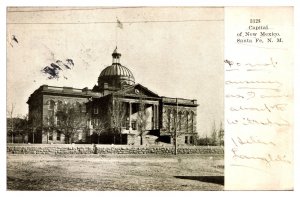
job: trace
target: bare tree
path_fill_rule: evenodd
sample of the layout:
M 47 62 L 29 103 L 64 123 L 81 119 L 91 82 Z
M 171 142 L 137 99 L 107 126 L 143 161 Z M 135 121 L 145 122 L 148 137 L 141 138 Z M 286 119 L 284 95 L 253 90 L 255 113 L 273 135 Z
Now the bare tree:
M 11 142 L 14 143 L 25 143 L 25 136 L 27 136 L 30 130 L 29 128 L 28 115 L 20 116 L 22 115 L 18 115 L 12 118 L 7 118 L 7 128 L 8 136 L 12 136 Z M 16 138 L 21 136 L 22 138 L 21 142 L 20 139 L 18 139 Z
M 22 137 L 22 143 L 25 143 L 25 136 L 29 136 L 28 135 L 30 132 L 30 130 L 28 118 L 28 114 L 27 114 L 23 116 L 22 115 L 21 121 L 20 121 L 18 126 L 17 126 L 20 130 L 20 134 Z
M 147 112 L 147 109 L 145 101 L 142 97 L 140 97 L 139 102 L 139 109 L 137 113 L 137 126 L 138 134 L 140 137 L 140 145 L 143 145 L 143 137 L 145 134 L 147 129 L 148 123 L 148 119 L 150 114 L 148 110 Z
M 39 115 L 38 111 L 33 111 L 29 114 L 28 119 L 28 125 L 29 133 L 31 130 L 32 136 L 32 143 L 35 143 L 35 134 L 36 134 L 38 129 L 41 129 L 42 125 L 42 122 L 40 114 Z
M 81 112 L 79 107 L 74 104 L 68 103 L 65 104 L 61 104 L 63 105 L 59 108 L 61 109 L 56 112 L 57 121 L 58 119 L 59 123 L 60 124 L 56 124 L 56 126 L 57 130 L 61 132 L 65 137 L 67 143 L 72 143 L 72 141 L 76 133 L 81 129 L 85 128 L 86 126 L 86 115 Z
M 13 102 L 11 105 L 11 107 L 8 111 L 8 114 L 10 118 L 10 121 L 7 122 L 9 127 L 11 128 L 9 129 L 8 130 L 8 135 L 11 135 L 11 143 L 14 143 L 14 132 L 15 134 L 14 128 L 15 130 L 14 125 L 14 120 L 13 115 L 15 106 Z
M 48 114 L 48 115 L 43 122 L 43 130 L 47 135 L 47 143 L 49 139 L 49 134 L 51 133 L 53 135 L 54 130 L 58 129 L 57 128 L 57 126 L 55 122 L 55 118 L 56 118 L 54 114 L 55 113 L 52 113 Z
M 224 145 L 224 129 L 223 124 L 224 123 L 220 122 L 220 127 L 218 133 L 218 138 L 219 144 L 220 146 Z
M 216 146 L 220 146 L 224 145 L 224 131 L 223 124 L 221 121 L 220 124 L 219 128 L 217 128 L 215 122 L 213 122 L 211 130 L 211 135 L 209 139 L 208 137 L 208 144 L 211 145 Z
M 211 145 L 216 146 L 218 143 L 218 131 L 216 127 L 215 122 L 213 122 L 211 133 Z
M 109 109 L 109 113 L 111 120 L 111 127 L 113 131 L 113 138 L 114 144 L 116 143 L 116 139 L 115 138 L 117 134 L 118 136 L 119 134 L 121 143 L 122 143 L 121 131 L 125 121 L 126 113 L 126 107 L 124 102 L 122 102 L 121 97 L 123 95 L 114 95 L 114 97 L 112 99 L 112 104 L 111 104 Z
M 100 142 L 100 137 L 101 133 L 107 129 L 108 127 L 108 123 L 106 119 L 104 118 L 106 117 L 101 116 L 97 119 L 94 119 L 98 121 L 94 121 L 93 126 L 93 131 L 96 135 L 97 133 L 97 141 L 99 145 Z

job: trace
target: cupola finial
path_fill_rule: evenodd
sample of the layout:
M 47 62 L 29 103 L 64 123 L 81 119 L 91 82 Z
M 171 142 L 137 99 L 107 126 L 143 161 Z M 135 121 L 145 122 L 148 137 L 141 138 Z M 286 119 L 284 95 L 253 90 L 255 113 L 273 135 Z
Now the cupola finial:
M 120 64 L 120 60 L 121 54 L 117 52 L 117 45 L 116 47 L 112 54 L 113 60 L 112 62 L 113 64 L 116 63 Z

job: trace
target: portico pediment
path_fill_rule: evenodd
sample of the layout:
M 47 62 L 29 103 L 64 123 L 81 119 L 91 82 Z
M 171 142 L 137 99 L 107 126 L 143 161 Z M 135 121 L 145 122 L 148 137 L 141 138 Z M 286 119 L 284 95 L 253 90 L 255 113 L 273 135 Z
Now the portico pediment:
M 158 95 L 147 88 L 143 86 L 140 84 L 138 84 L 125 88 L 117 92 L 114 93 L 120 95 L 128 96 L 133 95 L 131 96 L 146 97 L 159 97 L 159 95 Z

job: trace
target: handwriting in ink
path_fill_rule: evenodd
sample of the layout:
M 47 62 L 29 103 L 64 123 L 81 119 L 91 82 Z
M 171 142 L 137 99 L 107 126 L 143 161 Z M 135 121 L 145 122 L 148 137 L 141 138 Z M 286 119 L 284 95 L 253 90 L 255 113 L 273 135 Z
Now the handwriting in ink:
M 267 153 L 263 155 L 254 155 L 239 154 L 238 152 L 238 148 L 232 148 L 232 150 L 231 150 L 233 154 L 232 158 L 234 159 L 251 160 L 256 160 L 264 162 L 266 165 L 266 166 L 270 167 L 273 162 L 281 162 L 289 164 L 291 164 L 291 161 L 287 159 L 286 155 L 284 154 L 282 155 L 278 154 L 272 155 L 271 153 Z
M 269 105 L 265 103 L 264 104 L 262 107 L 251 107 L 241 106 L 241 105 L 238 107 L 230 107 L 230 111 L 235 111 L 233 112 L 242 111 L 249 111 L 266 112 L 272 112 L 276 110 L 277 111 L 285 111 L 286 109 L 287 104 L 279 104 Z
M 251 145 L 255 144 L 268 145 L 276 146 L 277 145 L 273 142 L 271 141 L 267 141 L 257 138 L 259 137 L 250 136 L 244 139 L 240 138 L 242 137 L 237 137 L 236 140 L 232 138 L 231 138 L 233 142 L 237 147 L 241 145 Z

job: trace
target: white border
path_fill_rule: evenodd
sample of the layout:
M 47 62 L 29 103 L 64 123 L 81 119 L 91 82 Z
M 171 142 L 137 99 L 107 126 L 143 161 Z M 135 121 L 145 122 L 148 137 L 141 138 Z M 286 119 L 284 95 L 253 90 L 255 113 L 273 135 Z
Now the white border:
M 299 121 L 297 121 L 299 112 L 299 93 L 297 84 L 300 84 L 299 73 L 299 39 L 296 35 L 300 35 L 299 28 L 299 21 L 300 17 L 299 10 L 299 3 L 291 0 L 274 0 L 269 2 L 265 1 L 263 2 L 258 0 L 246 1 L 233 0 L 229 1 L 215 0 L 209 0 L 200 2 L 196 0 L 155 0 L 149 2 L 136 0 L 116 1 L 108 0 L 99 2 L 95 0 L 90 0 L 78 1 L 72 0 L 68 1 L 56 0 L 49 0 L 45 1 L 31 0 L 24 1 L 20 0 L 2 0 L 0 6 L 0 23 L 1 27 L 0 48 L 1 54 L 0 63 L 5 70 L 5 72 L 0 73 L 2 95 L 0 98 L 2 103 L 6 103 L 6 94 L 2 94 L 6 92 L 6 8 L 8 6 L 222 6 L 294 6 L 295 18 L 295 62 L 294 67 L 295 111 L 294 146 L 295 164 L 294 173 L 295 177 L 294 181 L 295 187 L 293 192 L 227 192 L 200 192 L 188 192 L 188 195 L 219 195 L 232 196 L 249 195 L 280 196 L 284 195 L 291 196 L 299 196 L 299 175 L 300 173 L 297 167 L 300 164 L 298 151 L 299 149 Z M 67 192 L 55 192 L 55 194 L 48 192 L 6 192 L 6 121 L 6 105 L 0 109 L 1 114 L 0 151 L 1 160 L 0 165 L 1 173 L 0 186 L 1 196 L 19 196 L 28 195 L 32 196 L 49 195 L 70 195 L 75 196 L 90 195 L 94 196 L 105 195 L 115 195 L 144 196 L 163 195 L 182 196 L 186 194 L 186 192 L 142 192 L 126 192 L 121 194 L 118 192 Z

